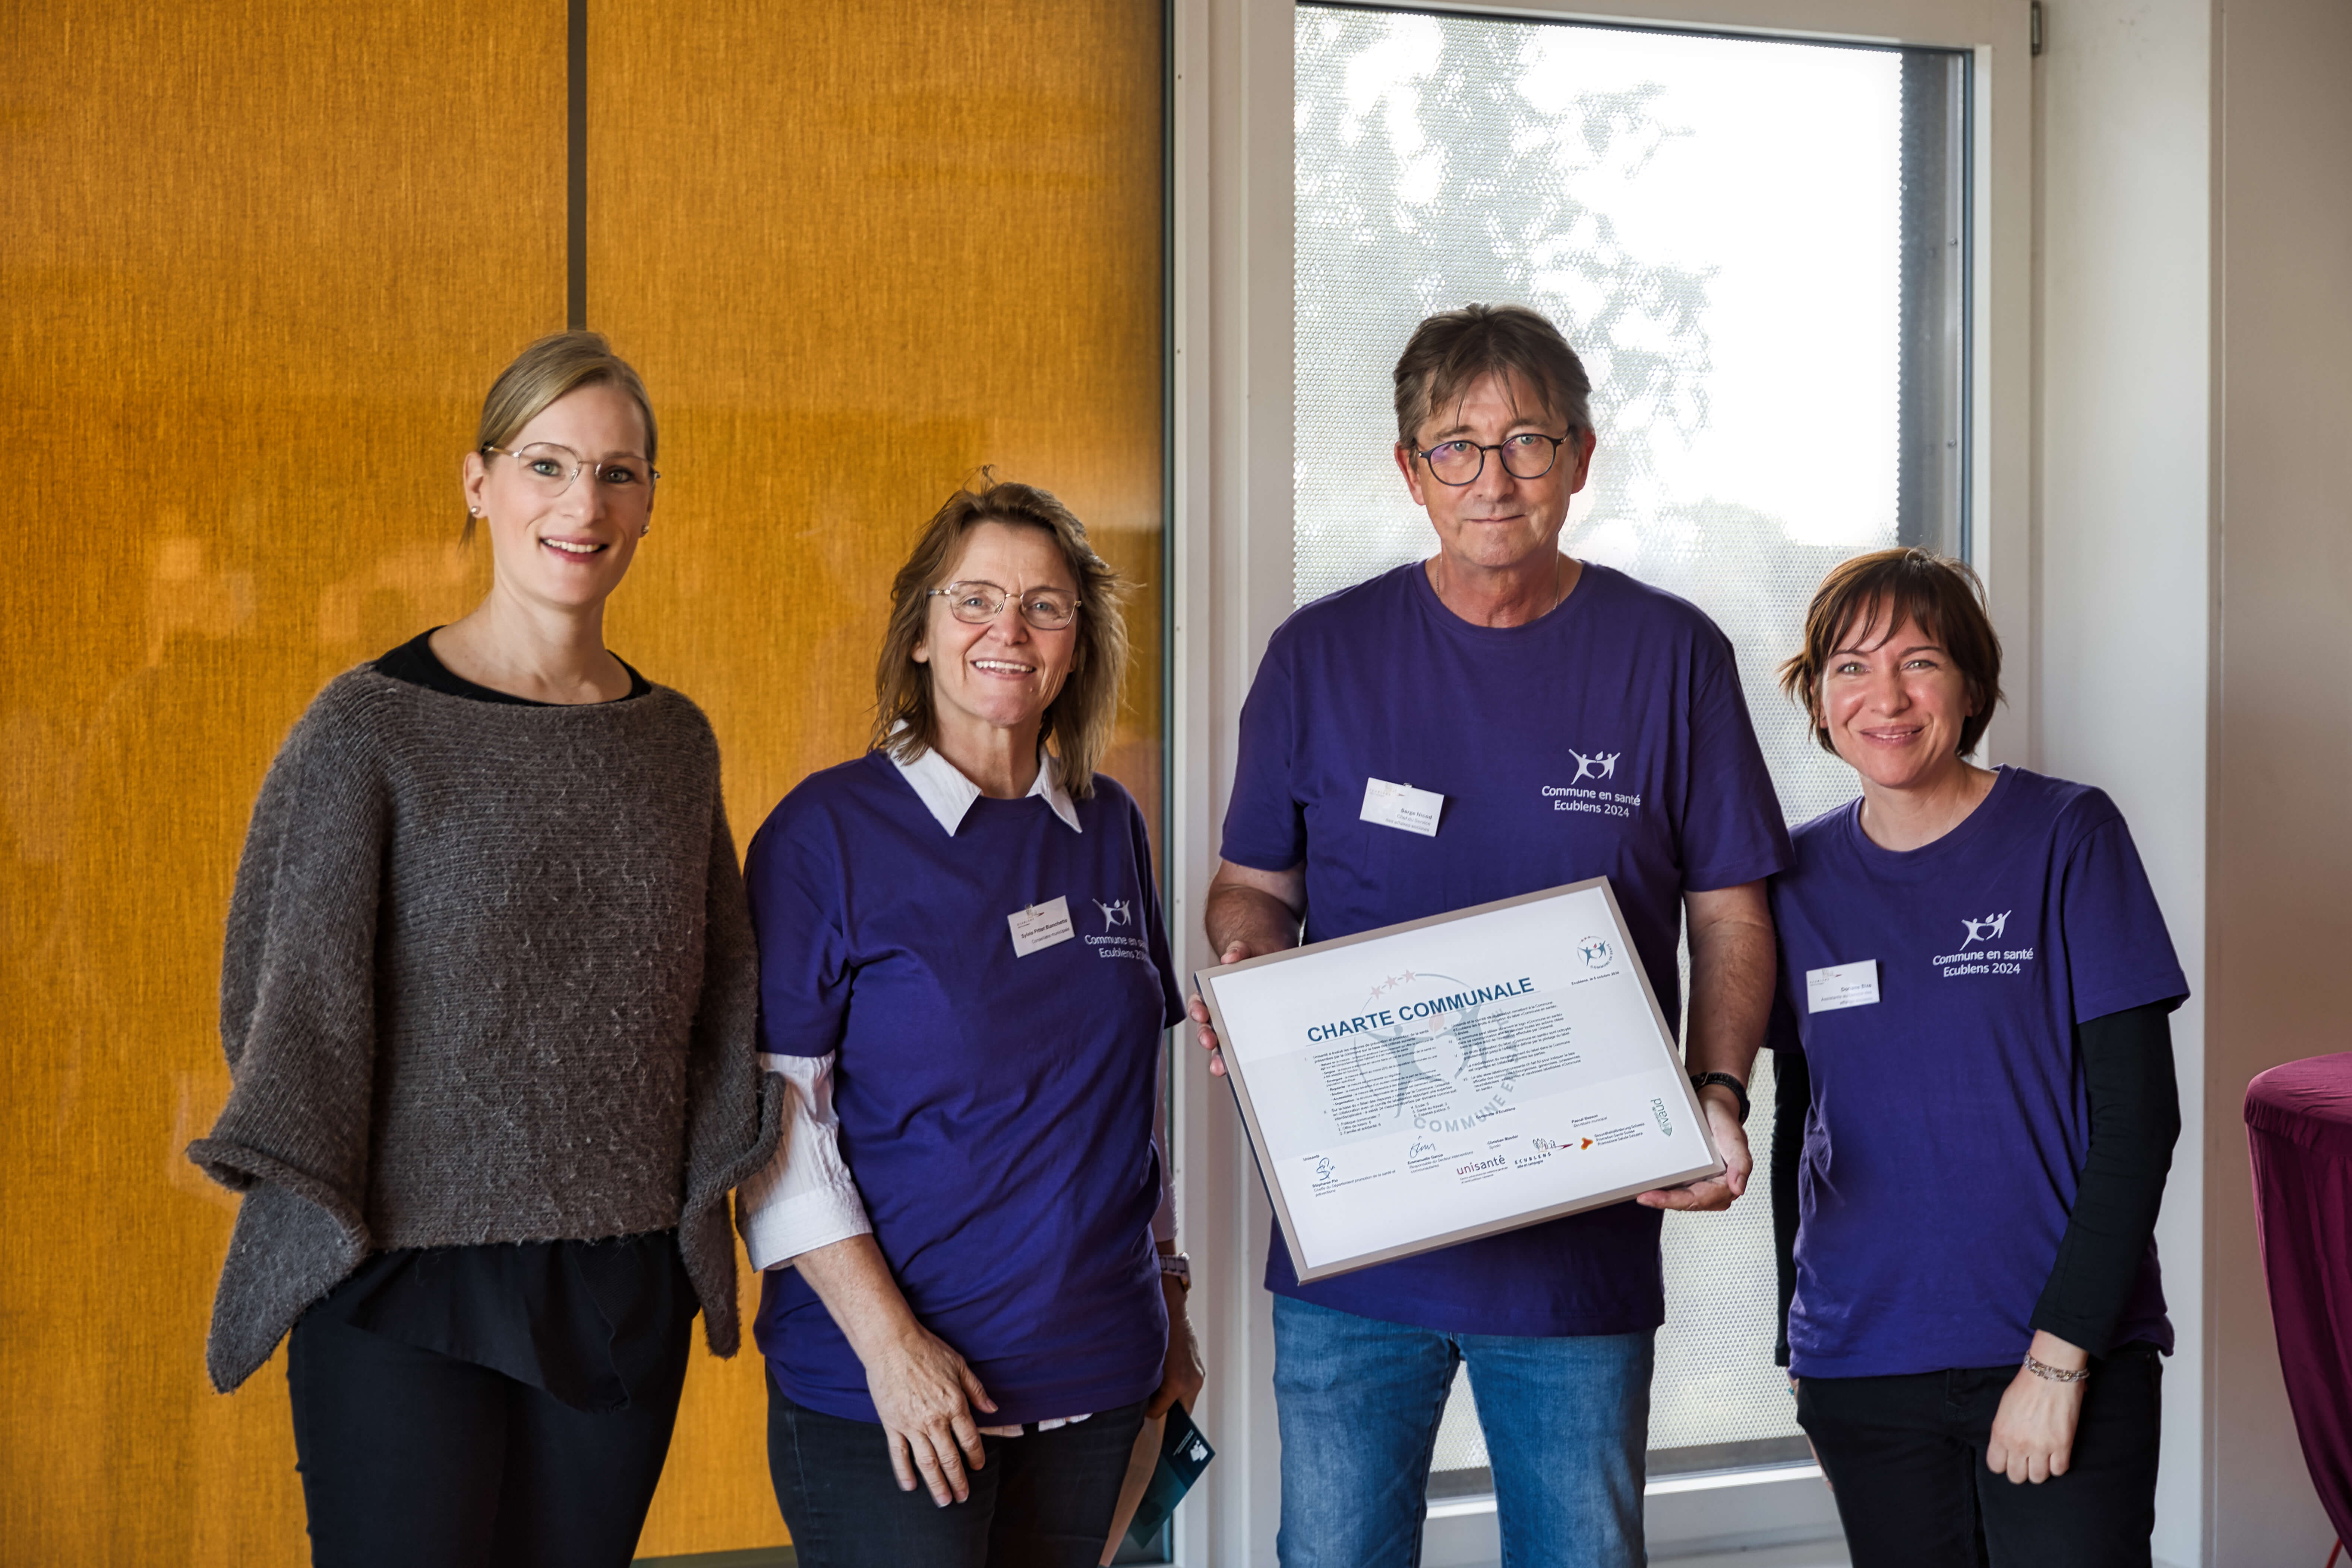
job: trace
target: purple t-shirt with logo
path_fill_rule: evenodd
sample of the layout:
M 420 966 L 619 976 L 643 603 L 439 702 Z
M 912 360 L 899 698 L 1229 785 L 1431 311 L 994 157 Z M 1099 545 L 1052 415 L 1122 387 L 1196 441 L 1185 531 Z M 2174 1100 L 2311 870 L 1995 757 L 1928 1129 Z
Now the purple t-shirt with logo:
M 2184 997 L 2189 990 L 2125 821 L 2101 790 L 2004 767 L 1985 800 L 1953 831 L 1916 851 L 1888 851 L 1867 839 L 1853 802 L 1798 829 L 1796 867 L 1771 884 L 1787 1019 L 1793 1017 L 1813 1085 L 1801 1175 L 1796 1289 L 1788 1325 L 1792 1374 L 1828 1377 L 1890 1375 L 2019 1363 L 2032 1341 L 2031 1319 L 2058 1256 L 2089 1145 L 2089 1116 L 2073 1026 L 2112 1013 Z M 2152 1240 L 2115 1340 L 2173 1344 Z M 1874 963 L 1877 999 L 1813 1011 L 1809 973 Z
M 1445 609 L 1417 563 L 1303 606 L 1275 633 L 1243 710 L 1235 788 L 1224 826 L 1223 858 L 1263 871 L 1305 865 L 1307 941 L 1325 940 L 1607 874 L 1651 981 L 1670 1018 L 1679 1015 L 1677 953 L 1683 893 L 1755 882 L 1789 864 L 1790 846 L 1725 637 L 1698 608 L 1611 569 L 1588 563 L 1569 599 L 1533 624 L 1507 629 L 1473 626 Z M 1657 1212 L 1628 1202 L 1301 1286 L 1277 1229 L 1266 1267 L 1269 1289 L 1363 1316 L 1454 1332 L 1539 1335 L 1624 1333 L 1656 1327 L 1664 1317 Z M 1433 837 L 1360 820 L 1369 778 L 1439 793 L 1446 798 Z
M 761 962 L 761 1050 L 803 1057 L 839 1052 L 833 1082 L 843 1155 L 867 1208 L 877 1244 L 917 1319 L 966 1359 L 998 1405 L 990 1424 L 1026 1422 L 1115 1408 L 1147 1397 L 1160 1383 L 1168 1326 L 1150 1224 L 1160 1202 L 1152 1100 L 1164 1030 L 1181 1017 L 1142 816 L 1124 788 L 1097 773 L 1075 833 L 1042 797 L 975 800 L 951 838 L 883 752 L 810 775 L 778 805 L 751 843 L 746 873 Z M 861 1362 L 797 1269 L 766 1274 L 755 1335 L 784 1393 L 801 1405 L 844 1418 L 877 1421 Z M 1008 917 L 1064 897 L 1075 929 L 1069 938 L 1016 957 Z

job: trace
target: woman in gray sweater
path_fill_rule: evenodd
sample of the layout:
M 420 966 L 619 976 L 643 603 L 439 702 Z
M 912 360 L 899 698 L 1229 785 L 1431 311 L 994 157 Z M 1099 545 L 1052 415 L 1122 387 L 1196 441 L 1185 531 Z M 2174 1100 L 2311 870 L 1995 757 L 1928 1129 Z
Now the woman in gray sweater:
M 698 1307 L 713 1352 L 731 1355 L 740 1337 L 727 1194 L 773 1148 L 777 1113 L 761 1100 L 755 1056 L 756 964 L 710 726 L 691 700 L 645 680 L 602 645 L 603 610 L 650 524 L 656 426 L 639 378 L 597 335 L 572 331 L 535 342 L 494 384 L 463 471 L 471 532 L 488 521 L 494 586 L 474 613 L 338 678 L 314 700 L 275 760 L 257 805 L 228 915 L 221 1022 L 234 1086 L 223 1116 L 190 1156 L 244 1198 L 220 1281 L 206 1360 L 216 1387 L 234 1389 L 288 1336 L 292 1420 L 318 1564 L 626 1564 L 668 1447 Z

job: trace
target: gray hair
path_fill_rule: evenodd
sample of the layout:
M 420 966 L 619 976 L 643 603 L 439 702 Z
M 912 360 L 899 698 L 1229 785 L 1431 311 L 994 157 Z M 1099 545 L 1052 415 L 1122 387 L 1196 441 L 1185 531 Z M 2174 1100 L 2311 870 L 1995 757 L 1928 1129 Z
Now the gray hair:
M 1436 408 L 1459 397 L 1483 375 L 1517 376 L 1537 391 L 1547 412 L 1565 418 L 1572 431 L 1591 431 L 1590 379 L 1580 359 L 1550 321 L 1527 306 L 1472 304 L 1428 317 L 1416 327 L 1396 365 L 1394 379 L 1399 445 L 1411 448 Z

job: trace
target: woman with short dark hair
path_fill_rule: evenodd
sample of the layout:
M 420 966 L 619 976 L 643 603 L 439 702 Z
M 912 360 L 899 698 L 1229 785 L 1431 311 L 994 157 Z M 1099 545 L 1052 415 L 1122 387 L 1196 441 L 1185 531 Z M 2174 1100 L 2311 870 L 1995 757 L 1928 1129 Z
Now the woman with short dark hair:
M 2102 791 L 2013 768 L 1986 769 L 1968 762 L 2000 698 L 2000 642 L 1966 566 L 1916 549 L 1894 549 L 1845 562 L 1822 583 L 1807 618 L 1805 647 L 1781 670 L 1824 747 L 1856 769 L 1861 796 L 1795 831 L 1796 864 L 1770 889 L 1780 949 L 1773 1198 L 1783 1262 L 1787 1349 L 1799 1415 L 1833 1489 L 1856 1568 L 2146 1564 L 2150 1561 L 2163 1355 L 2173 1348 L 2152 1234 L 2179 1119 L 2167 1020 L 2188 989 L 2124 819 Z
M 732 1354 L 739 1335 L 727 1194 L 773 1147 L 775 1106 L 761 1119 L 754 1048 L 755 961 L 709 724 L 689 699 L 646 680 L 603 645 L 604 611 L 651 524 L 656 429 L 642 382 L 597 334 L 573 331 L 534 342 L 493 384 L 462 471 L 468 535 L 486 523 L 494 563 L 491 590 L 474 612 L 337 678 L 316 698 L 277 755 L 257 804 L 228 916 L 221 1018 L 233 1089 L 216 1125 L 189 1153 L 212 1177 L 244 1194 L 215 1304 L 206 1360 L 216 1387 L 234 1389 L 288 1336 L 293 1428 L 317 1564 L 621 1566 L 630 1562 L 669 1446 L 698 1309 L 715 1353 Z
M 1032 486 L 995 482 L 950 500 L 897 576 L 880 661 L 873 750 L 797 785 L 753 838 L 747 868 L 761 962 L 761 1061 L 790 1083 L 785 1147 L 744 1194 L 744 1238 L 765 1279 L 756 1331 L 769 1367 L 772 1478 L 800 1561 L 813 1568 L 1095 1564 L 1142 1423 L 1201 1387 L 1153 1121 L 1163 1032 L 1181 1016 L 1143 820 L 1128 792 L 1096 770 L 1111 739 L 1127 653 L 1118 579 L 1066 507 Z

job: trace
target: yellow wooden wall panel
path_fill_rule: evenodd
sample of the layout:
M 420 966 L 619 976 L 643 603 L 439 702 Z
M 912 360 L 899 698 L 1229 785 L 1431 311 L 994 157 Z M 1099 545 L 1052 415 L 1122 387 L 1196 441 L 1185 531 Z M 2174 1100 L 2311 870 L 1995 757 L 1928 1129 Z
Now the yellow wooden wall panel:
M 0 711 L 0 1552 L 7 1563 L 290 1564 L 306 1559 L 280 1363 L 226 1400 L 203 1384 L 201 1335 L 233 1205 L 182 1159 L 226 1092 L 214 1021 L 220 920 L 252 795 L 285 728 L 331 674 L 464 610 L 481 592 L 485 561 L 457 552 L 454 471 L 488 375 L 562 312 L 564 14 L 551 2 L 492 13 L 432 0 L 324 12 L 278 0 L 142 9 L 19 0 L 0 25 L 0 392 L 22 479 L 18 568 L 0 579 L 16 662 Z M 883 586 L 920 520 L 978 463 L 1055 489 L 1146 589 L 1133 619 L 1139 657 L 1114 773 L 1156 815 L 1160 750 L 1160 19 L 1156 6 L 841 5 L 688 15 L 600 0 L 592 8 L 591 316 L 646 368 L 667 426 L 659 527 L 613 616 L 615 647 L 704 702 L 719 726 L 740 836 L 802 774 L 861 745 Z M 763 1469 L 758 1363 L 699 1357 L 646 1552 L 713 1551 L 782 1540 Z
M 888 580 L 923 521 L 979 464 L 1055 490 L 1087 521 L 1104 553 L 1143 585 L 1130 619 L 1138 653 L 1119 747 L 1107 766 L 1157 816 L 1160 762 L 1161 336 L 1161 12 L 1137 0 L 840 0 L 748 12 L 636 0 L 590 0 L 589 315 L 646 374 L 664 423 L 656 529 L 611 616 L 614 647 L 707 707 L 725 747 L 729 805 L 741 838 L 800 776 L 863 750 Z M 756 1355 L 694 1363 L 675 1448 L 642 1548 L 648 1555 L 738 1548 L 783 1541 L 764 1466 L 764 1393 Z
M 181 1157 L 226 1092 L 215 1019 L 221 920 L 253 793 L 285 729 L 325 679 L 478 597 L 481 565 L 456 554 L 457 470 L 488 375 L 563 312 L 565 7 L 557 0 L 489 9 L 452 0 L 385 0 L 331 9 L 283 0 L 179 0 L 170 5 L 10 0 L 0 26 L 0 405 L 14 487 L 12 568 L 0 577 L 11 664 L 0 700 L 0 1561 L 12 1564 L 288 1565 L 308 1561 L 280 1360 L 226 1400 L 205 1384 L 201 1339 L 234 1207 Z

